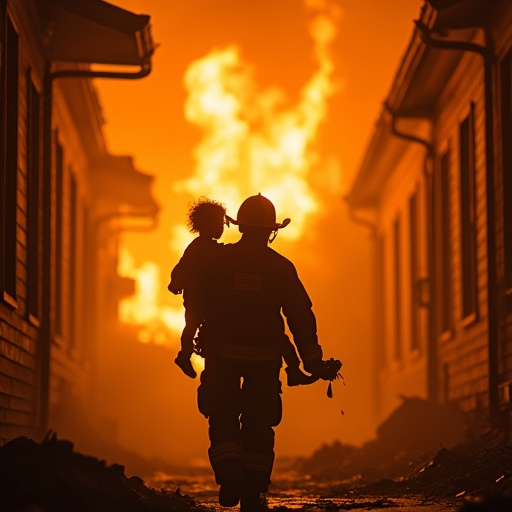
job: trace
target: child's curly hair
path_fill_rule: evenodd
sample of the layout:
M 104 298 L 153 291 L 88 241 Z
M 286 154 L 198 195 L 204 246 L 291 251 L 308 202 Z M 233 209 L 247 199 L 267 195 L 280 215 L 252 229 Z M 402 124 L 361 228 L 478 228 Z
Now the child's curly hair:
M 196 201 L 189 203 L 189 207 L 187 217 L 188 218 L 187 225 L 191 233 L 197 233 L 207 228 L 215 217 L 214 214 L 219 214 L 226 215 L 226 208 L 223 203 L 201 196 Z

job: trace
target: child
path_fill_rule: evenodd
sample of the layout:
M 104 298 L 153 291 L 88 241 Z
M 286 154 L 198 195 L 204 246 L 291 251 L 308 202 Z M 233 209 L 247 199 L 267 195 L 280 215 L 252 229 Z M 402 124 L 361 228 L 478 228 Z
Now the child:
M 185 325 L 181 337 L 181 348 L 177 355 L 175 362 L 186 375 L 194 379 L 197 375 L 191 363 L 191 356 L 194 351 L 194 337 L 203 320 L 201 312 L 189 307 L 188 297 L 192 292 L 200 296 L 200 290 L 193 290 L 195 286 L 195 278 L 211 257 L 213 252 L 221 245 L 215 241 L 221 237 L 226 221 L 226 209 L 222 203 L 201 196 L 197 202 L 191 204 L 188 213 L 188 226 L 191 232 L 200 234 L 187 247 L 182 257 L 171 273 L 171 281 L 167 289 L 175 294 L 183 293 L 185 309 Z M 287 336 L 284 336 L 282 342 L 283 357 L 286 363 L 287 383 L 290 386 L 312 383 L 319 379 L 301 372 L 300 361 L 295 348 Z
M 171 273 L 171 280 L 168 286 L 168 290 L 175 294 L 183 293 L 185 310 L 185 325 L 181 337 L 181 349 L 178 353 L 175 362 L 187 376 L 193 378 L 197 375 L 191 363 L 191 356 L 194 350 L 194 339 L 196 332 L 202 321 L 202 314 L 187 306 L 187 300 L 194 285 L 195 278 L 200 270 L 205 264 L 219 245 L 217 241 L 222 235 L 224 228 L 226 209 L 221 203 L 201 196 L 197 201 L 190 205 L 188 213 L 188 226 L 191 233 L 200 233 L 186 248 L 182 257 Z

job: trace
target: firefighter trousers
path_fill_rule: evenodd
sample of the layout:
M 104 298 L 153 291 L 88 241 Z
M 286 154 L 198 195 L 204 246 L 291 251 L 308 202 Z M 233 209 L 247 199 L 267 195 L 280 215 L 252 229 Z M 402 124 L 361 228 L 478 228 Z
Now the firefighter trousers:
M 201 383 L 198 389 L 198 410 L 209 420 L 209 436 L 210 440 L 209 457 L 218 485 L 230 482 L 238 483 L 245 489 L 258 492 L 267 492 L 270 481 L 274 459 L 274 427 L 280 423 L 282 416 L 281 384 L 278 378 L 282 360 L 260 363 L 250 363 L 211 355 L 206 358 L 205 367 L 201 375 Z

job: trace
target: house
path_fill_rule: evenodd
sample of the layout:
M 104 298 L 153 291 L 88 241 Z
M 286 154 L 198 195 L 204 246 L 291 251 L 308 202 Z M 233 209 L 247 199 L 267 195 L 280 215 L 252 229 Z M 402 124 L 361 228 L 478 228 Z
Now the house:
M 454 403 L 484 425 L 506 426 L 511 410 L 512 362 L 512 2 L 505 0 L 426 0 L 420 14 L 347 199 L 354 216 L 371 225 L 373 237 L 375 314 L 374 349 L 376 414 L 379 421 L 399 404 L 400 395 L 425 397 L 441 403 Z
M 92 78 L 138 79 L 150 74 L 153 48 L 148 16 L 134 14 L 99 0 L 1 0 L 0 5 L 1 85 L 0 174 L 0 443 L 21 435 L 39 436 L 62 421 L 62 414 L 71 413 L 71 406 L 93 411 L 97 346 L 105 339 L 104 327 L 116 319 L 117 300 L 134 285 L 118 277 L 116 271 L 120 233 L 135 224 L 154 225 L 158 207 L 151 193 L 152 177 L 136 170 L 130 157 L 109 155 L 102 132 L 102 114 Z

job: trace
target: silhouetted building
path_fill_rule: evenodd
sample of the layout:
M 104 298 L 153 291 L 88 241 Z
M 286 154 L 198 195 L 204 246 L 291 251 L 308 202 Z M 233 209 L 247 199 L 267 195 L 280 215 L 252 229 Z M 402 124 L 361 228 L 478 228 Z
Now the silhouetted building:
M 63 410 L 62 403 L 93 411 L 96 346 L 104 341 L 109 323 L 116 319 L 119 296 L 134 284 L 121 281 L 116 272 L 119 234 L 133 224 L 152 226 L 158 209 L 149 189 L 153 178 L 137 171 L 129 157 L 109 155 L 102 132 L 102 113 L 92 81 L 94 77 L 141 78 L 149 74 L 153 49 L 148 16 L 137 15 L 98 0 L 1 0 L 0 5 L 1 85 L 0 182 L 0 443 L 22 434 L 39 435 L 59 421 L 55 411 Z M 102 71 L 95 71 L 91 64 L 104 64 Z
M 353 214 L 373 226 L 375 257 L 375 393 L 379 421 L 399 403 L 399 394 L 428 397 L 442 403 L 455 402 L 463 409 L 498 426 L 510 414 L 512 377 L 512 5 L 509 0 L 428 0 L 424 4 L 350 193 L 348 200 Z

